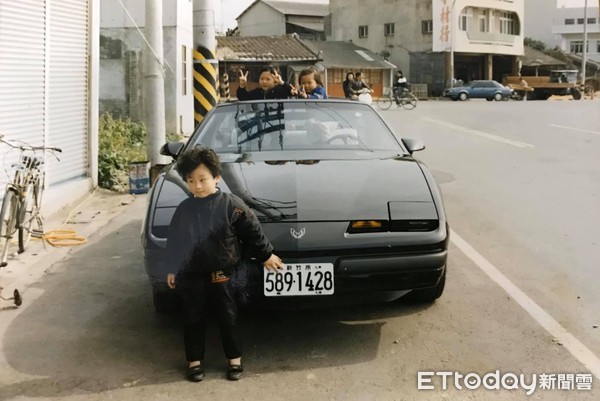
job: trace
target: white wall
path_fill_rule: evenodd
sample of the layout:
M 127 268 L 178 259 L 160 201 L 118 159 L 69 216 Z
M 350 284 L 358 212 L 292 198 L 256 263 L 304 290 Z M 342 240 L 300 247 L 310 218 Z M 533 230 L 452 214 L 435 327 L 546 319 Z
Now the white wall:
M 193 112 L 193 92 L 192 59 L 191 54 L 193 46 L 193 2 L 189 0 L 163 0 L 163 52 L 165 75 L 165 114 L 166 132 L 185 133 L 191 133 L 194 127 Z M 119 39 L 123 41 L 123 53 L 128 50 L 147 51 L 144 39 L 120 4 L 118 0 L 102 0 L 101 7 L 101 20 L 102 34 L 113 39 Z M 125 59 L 119 60 L 101 60 L 101 100 L 121 98 L 127 90 Z M 125 6 L 140 29 L 144 34 L 145 10 L 145 0 L 122 0 Z M 182 85 L 182 48 L 184 44 L 188 52 L 187 74 L 188 82 L 188 88 L 187 95 L 183 96 Z M 143 66 L 140 62 L 140 75 L 143 70 Z M 182 121 L 184 126 L 179 126 Z

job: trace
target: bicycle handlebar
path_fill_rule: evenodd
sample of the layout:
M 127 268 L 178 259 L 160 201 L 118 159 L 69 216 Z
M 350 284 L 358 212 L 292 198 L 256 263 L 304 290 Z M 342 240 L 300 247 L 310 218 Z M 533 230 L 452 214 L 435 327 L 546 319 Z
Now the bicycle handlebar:
M 22 143 L 24 144 L 17 145 L 8 141 L 4 139 L 4 135 L 0 133 L 0 143 L 4 143 L 12 148 L 23 150 L 29 150 L 33 151 L 40 150 L 48 150 L 50 151 L 62 153 L 62 149 L 57 147 L 34 146 L 28 144 L 24 142 Z

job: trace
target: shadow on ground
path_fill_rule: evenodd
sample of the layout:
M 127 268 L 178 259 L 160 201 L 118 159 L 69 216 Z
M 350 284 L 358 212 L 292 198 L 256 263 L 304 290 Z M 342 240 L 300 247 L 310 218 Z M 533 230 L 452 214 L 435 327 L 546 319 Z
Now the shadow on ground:
M 129 220 L 54 266 L 38 285 L 44 294 L 27 306 L 8 329 L 4 339 L 5 355 L 10 367 L 22 373 L 40 377 L 4 386 L 0 398 L 64 396 L 101 392 L 126 387 L 182 381 L 184 362 L 181 328 L 177 319 L 161 317 L 154 313 L 149 286 L 143 268 L 141 247 L 139 241 L 141 220 Z M 377 357 L 383 319 L 407 316 L 418 312 L 424 307 L 394 302 L 360 307 L 297 311 L 271 311 L 245 310 L 241 316 L 240 325 L 245 338 L 244 343 L 246 366 L 255 374 L 348 365 L 370 361 Z M 223 368 L 225 361 L 215 327 L 211 327 L 208 338 L 206 365 Z

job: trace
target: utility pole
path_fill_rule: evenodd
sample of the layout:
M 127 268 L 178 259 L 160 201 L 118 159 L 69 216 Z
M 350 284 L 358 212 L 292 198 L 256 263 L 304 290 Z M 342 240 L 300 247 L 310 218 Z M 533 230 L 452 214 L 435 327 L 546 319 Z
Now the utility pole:
M 215 12 L 217 9 L 217 0 L 194 0 L 193 9 L 193 21 L 194 29 L 193 33 L 194 49 L 193 53 L 194 85 L 194 116 L 196 125 L 202 122 L 207 113 L 214 108 L 218 100 L 217 88 L 218 86 L 218 61 L 216 57 L 216 50 L 217 44 L 215 30 Z
M 165 117 L 164 80 L 163 55 L 163 51 L 162 0 L 146 0 L 145 5 L 145 35 L 147 39 L 147 44 L 145 50 L 144 64 L 145 68 L 144 80 L 145 92 L 145 119 L 147 128 L 148 140 L 147 156 L 152 168 L 157 165 L 164 164 L 164 157 L 160 155 L 160 147 L 164 144 L 166 136 Z
M 451 40 L 450 49 L 450 70 L 451 74 L 450 81 L 450 87 L 452 88 L 454 87 L 455 75 L 454 53 L 455 39 L 455 30 L 454 11 L 456 0 L 453 0 L 450 11 L 450 42 Z
M 587 27 L 588 23 L 587 18 L 588 0 L 585 0 L 584 7 L 584 28 L 583 37 L 584 35 L 583 41 L 582 64 L 582 71 L 581 84 L 583 88 L 584 94 L 585 94 L 586 69 L 587 57 L 587 44 L 588 38 Z

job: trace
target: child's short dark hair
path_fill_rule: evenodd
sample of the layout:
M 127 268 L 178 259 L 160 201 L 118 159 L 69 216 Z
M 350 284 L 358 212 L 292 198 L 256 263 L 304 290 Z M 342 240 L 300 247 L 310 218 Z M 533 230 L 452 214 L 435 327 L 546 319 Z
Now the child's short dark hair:
M 313 67 L 308 67 L 310 68 L 304 69 L 299 73 L 298 82 L 301 83 L 302 78 L 305 76 L 313 74 L 315 82 L 320 86 L 324 86 L 323 85 L 320 74 L 317 69 Z
M 188 176 L 199 166 L 203 163 L 209 170 L 213 177 L 221 176 L 222 172 L 220 161 L 218 156 L 213 149 L 199 146 L 196 146 L 183 152 L 177 159 L 176 170 L 183 179 L 187 180 Z

